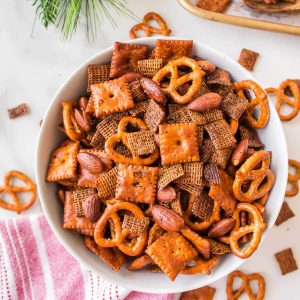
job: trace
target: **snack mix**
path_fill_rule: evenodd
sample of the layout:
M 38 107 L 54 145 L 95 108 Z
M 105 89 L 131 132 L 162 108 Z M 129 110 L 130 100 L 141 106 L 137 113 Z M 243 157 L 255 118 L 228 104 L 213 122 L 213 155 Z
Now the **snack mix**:
M 223 255 L 235 255 L 240 258 L 246 258 L 252 255 L 259 245 L 266 226 L 264 219 L 266 212 L 265 205 L 276 178 L 271 170 L 271 152 L 266 151 L 255 130 L 265 127 L 269 119 L 269 107 L 266 94 L 258 84 L 250 80 L 234 82 L 229 72 L 220 68 L 213 63 L 193 55 L 193 40 L 157 40 L 154 50 L 140 44 L 115 43 L 111 63 L 88 66 L 87 94 L 74 101 L 62 101 L 62 114 L 63 122 L 59 127 L 67 137 L 52 153 L 46 178 L 47 182 L 56 182 L 58 186 L 58 199 L 64 206 L 63 227 L 83 235 L 86 246 L 116 272 L 127 262 L 127 270 L 134 271 L 143 269 L 153 272 L 163 272 L 173 281 L 178 275 L 209 274 Z M 243 289 L 248 292 L 243 282 Z M 250 280 L 249 275 L 244 281 Z

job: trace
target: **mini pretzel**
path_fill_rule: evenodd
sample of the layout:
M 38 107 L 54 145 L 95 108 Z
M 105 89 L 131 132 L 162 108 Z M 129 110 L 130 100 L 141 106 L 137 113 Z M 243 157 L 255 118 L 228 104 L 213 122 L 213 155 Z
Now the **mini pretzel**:
M 247 203 L 239 203 L 236 208 L 232 217 L 234 218 L 236 222 L 234 228 L 231 232 L 229 240 L 231 249 L 234 254 L 239 257 L 245 259 L 252 255 L 255 250 L 257 249 L 261 239 L 263 231 L 267 225 L 263 221 L 263 219 L 258 209 L 254 205 Z M 247 211 L 251 218 L 252 224 L 241 227 L 241 223 L 240 214 L 243 211 Z M 253 233 L 251 240 L 241 249 L 238 243 L 240 238 L 250 233 Z
M 259 274 L 258 273 L 254 273 L 249 275 L 247 275 L 240 271 L 236 270 L 228 275 L 227 280 L 226 287 L 227 299 L 230 300 L 235 300 L 239 298 L 244 293 L 246 293 L 251 300 L 263 300 L 265 295 L 265 281 L 263 277 Z M 241 285 L 238 290 L 234 291 L 233 288 L 234 279 L 235 277 L 239 277 L 242 281 Z M 258 284 L 258 293 L 255 295 L 252 291 L 250 283 L 253 280 L 257 280 Z
M 31 181 L 29 177 L 22 173 L 18 171 L 10 171 L 5 175 L 4 180 L 4 186 L 0 187 L 0 194 L 7 193 L 12 199 L 14 203 L 9 203 L 2 199 L 0 199 L 0 207 L 17 212 L 18 214 L 27 209 L 31 207 L 34 203 L 36 199 L 37 194 L 36 189 L 36 185 Z M 24 192 L 29 192 L 31 195 L 30 199 L 25 203 L 21 203 L 17 194 Z M 25 183 L 25 186 L 20 186 L 10 185 L 11 178 L 16 178 Z
M 300 179 L 300 162 L 293 160 L 290 159 L 289 161 L 289 165 L 297 170 L 295 175 L 290 173 L 288 175 L 288 182 L 291 186 L 292 188 L 289 190 L 287 190 L 285 195 L 289 197 L 295 196 L 298 194 L 299 190 L 298 182 Z
M 136 25 L 132 27 L 129 33 L 131 39 L 135 39 L 140 37 L 135 33 L 139 30 L 144 31 L 145 35 L 148 37 L 153 35 L 154 33 L 163 35 L 168 36 L 171 32 L 163 18 L 158 14 L 153 12 L 149 12 L 144 16 L 143 21 L 142 23 L 136 24 Z M 149 25 L 149 21 L 152 19 L 155 20 L 161 28 L 152 27 L 154 26 Z
M 77 105 L 77 102 L 73 101 L 64 101 L 62 102 L 62 106 L 63 122 L 65 131 L 67 135 L 71 140 L 76 141 L 80 141 L 84 138 L 84 134 L 83 133 L 79 128 L 75 119 L 74 113 L 74 109 Z
M 254 98 L 250 101 L 248 109 L 246 111 L 246 119 L 251 126 L 251 127 L 256 128 L 261 128 L 265 127 L 269 119 L 270 115 L 269 107 L 267 98 L 266 94 L 259 85 L 251 80 L 245 80 L 234 84 L 234 86 L 237 91 L 239 96 L 245 99 L 247 99 L 244 94 L 243 90 L 245 89 L 249 89 L 250 90 L 255 94 L 255 98 Z M 257 119 L 253 116 L 254 110 L 256 106 L 260 106 L 260 110 L 259 119 Z
M 189 103 L 196 94 L 200 88 L 202 81 L 202 77 L 206 74 L 201 69 L 197 62 L 189 57 L 183 57 L 178 59 L 170 61 L 166 66 L 161 69 L 154 75 L 153 80 L 159 85 L 167 75 L 171 74 L 170 84 L 166 87 L 162 87 L 163 92 L 171 96 L 176 103 L 183 104 Z M 179 88 L 188 82 L 192 82 L 192 83 L 185 95 L 180 95 L 178 92 L 178 88 Z M 193 71 L 180 77 L 178 68 L 184 66 L 189 66 Z
M 130 234 L 130 229 L 122 229 L 122 224 L 120 218 L 117 213 L 120 210 L 125 210 L 129 211 L 137 218 L 143 220 L 146 218 L 143 213 L 141 209 L 133 203 L 125 202 L 112 202 L 110 205 L 109 203 L 103 214 L 98 221 L 95 228 L 94 235 L 95 242 L 101 247 L 113 247 L 117 246 L 121 251 L 130 256 L 135 256 L 139 255 L 142 251 L 146 243 L 147 239 L 147 231 L 127 242 L 126 239 Z M 111 238 L 106 238 L 105 235 L 106 227 L 108 223 L 112 223 Z
M 236 173 L 235 178 L 233 185 L 233 192 L 236 199 L 243 202 L 253 202 L 253 201 L 263 197 L 267 193 L 270 191 L 275 181 L 275 177 L 273 173 L 270 169 L 270 157 L 268 152 L 261 150 L 249 157 Z M 242 189 L 242 185 L 246 180 L 251 182 L 248 190 L 245 193 Z M 258 167 L 261 163 L 261 167 L 257 169 L 257 165 Z
M 132 124 L 136 126 L 141 130 L 148 130 L 148 128 L 144 122 L 140 119 L 131 116 L 127 116 L 122 118 L 118 126 L 118 133 L 114 135 L 107 139 L 105 146 L 106 151 L 111 159 L 118 163 L 130 164 L 137 165 L 149 165 L 156 161 L 159 157 L 159 151 L 157 146 L 152 154 L 145 158 L 143 158 L 140 156 L 135 156 L 131 153 L 133 157 L 127 157 L 117 152 L 114 148 L 117 144 L 121 142 L 130 150 L 130 147 L 127 141 L 126 136 L 126 128 L 128 124 Z

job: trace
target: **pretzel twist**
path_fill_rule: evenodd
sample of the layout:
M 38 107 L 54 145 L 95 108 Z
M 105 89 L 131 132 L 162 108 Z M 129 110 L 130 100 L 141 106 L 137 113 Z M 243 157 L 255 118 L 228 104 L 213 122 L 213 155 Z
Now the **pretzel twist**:
M 289 165 L 294 168 L 296 169 L 296 173 L 294 174 L 289 173 L 288 176 L 288 182 L 292 188 L 289 190 L 287 190 L 285 195 L 289 197 L 295 196 L 298 194 L 299 190 L 298 182 L 300 179 L 300 162 L 290 159 L 289 161 Z

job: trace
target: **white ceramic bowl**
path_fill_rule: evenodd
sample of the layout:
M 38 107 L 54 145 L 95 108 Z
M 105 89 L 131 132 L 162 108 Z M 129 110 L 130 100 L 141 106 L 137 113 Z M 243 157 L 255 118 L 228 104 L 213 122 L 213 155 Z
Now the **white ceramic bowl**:
M 112 46 L 100 52 L 78 67 L 61 87 L 54 97 L 49 106 L 43 121 L 38 142 L 36 157 L 36 171 L 38 191 L 43 209 L 49 223 L 59 240 L 70 253 L 82 264 L 110 282 L 132 290 L 155 293 L 175 293 L 190 290 L 207 285 L 223 277 L 240 266 L 244 261 L 232 255 L 227 255 L 216 267 L 211 275 L 178 276 L 173 283 L 163 274 L 144 271 L 134 272 L 127 271 L 125 267 L 119 272 L 114 272 L 95 255 L 86 248 L 78 234 L 62 228 L 63 218 L 63 210 L 60 204 L 56 199 L 56 184 L 44 182 L 51 152 L 64 139 L 57 126 L 61 121 L 61 101 L 77 99 L 81 95 L 85 93 L 87 82 L 87 65 L 93 64 L 109 63 L 112 53 Z M 270 120 L 266 128 L 259 130 L 259 135 L 268 150 L 272 150 L 272 169 L 276 176 L 276 182 L 271 192 L 267 207 L 266 221 L 268 226 L 263 235 L 264 238 L 271 229 L 278 215 L 284 197 L 287 179 L 287 154 L 286 143 L 281 123 L 272 104 L 270 102 Z M 220 52 L 201 44 L 194 40 L 193 54 L 213 62 L 218 66 L 229 71 L 235 81 L 247 79 L 254 79 L 252 75 L 243 68 L 239 64 Z M 157 37 L 129 41 L 132 43 L 141 43 L 153 48 Z

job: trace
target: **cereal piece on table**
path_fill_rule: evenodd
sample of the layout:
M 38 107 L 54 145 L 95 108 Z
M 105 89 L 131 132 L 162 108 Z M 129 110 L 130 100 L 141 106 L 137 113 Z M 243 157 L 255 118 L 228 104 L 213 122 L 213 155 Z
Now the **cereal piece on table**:
M 68 179 L 72 179 L 76 177 L 77 163 L 77 155 L 79 151 L 79 142 L 70 142 L 65 145 L 54 150 L 51 156 L 50 163 L 47 174 L 46 181 L 58 181 Z
M 218 85 L 227 86 L 231 86 L 232 84 L 229 72 L 221 69 L 217 69 L 212 73 L 207 76 L 207 84 L 210 85 Z
M 222 255 L 227 253 L 231 253 L 232 252 L 230 247 L 229 246 L 229 245 L 222 243 L 212 239 L 206 238 L 209 242 L 210 244 L 210 248 L 211 254 L 218 255 Z
M 155 200 L 156 194 L 156 189 L 158 177 L 158 168 L 154 167 L 130 165 L 119 164 L 115 198 L 119 200 L 130 201 L 141 203 L 146 203 L 153 204 Z
M 128 229 L 130 232 L 131 233 L 137 236 L 138 236 L 144 233 L 147 229 L 149 225 L 150 221 L 150 218 L 140 219 L 134 216 L 127 214 L 125 214 L 124 219 L 122 224 L 122 228 L 124 229 Z
M 197 129 L 197 125 L 193 123 L 183 123 L 179 124 L 159 125 L 160 146 L 162 165 L 170 164 L 183 163 L 191 162 L 200 161 L 199 150 L 198 152 Z
M 213 299 L 216 289 L 212 287 L 208 286 L 204 286 L 204 287 L 189 291 L 182 293 L 179 300 L 213 300 Z
M 167 122 L 171 124 L 180 123 L 188 123 L 192 122 L 192 118 L 190 117 L 189 110 L 185 107 L 182 108 L 178 110 L 177 110 L 171 114 L 167 117 Z
M 75 208 L 75 212 L 77 217 L 81 217 L 84 216 L 83 209 L 82 205 L 85 200 L 89 194 L 91 194 L 95 192 L 95 189 L 93 188 L 81 188 L 79 187 L 73 191 L 74 196 Z
M 115 197 L 116 184 L 117 182 L 117 176 L 118 170 L 117 166 L 110 170 L 111 171 L 101 173 L 98 177 L 95 183 L 98 192 L 99 197 L 104 200 Z
M 90 222 L 87 218 L 83 217 L 80 217 L 76 216 L 76 210 L 74 196 L 73 191 L 66 191 L 65 193 L 64 214 L 63 224 L 63 228 L 76 230 L 80 230 L 84 229 L 88 230 L 92 230 L 95 228 L 95 224 Z
M 183 169 L 184 171 L 184 175 L 174 181 L 176 183 L 190 184 L 201 185 L 203 184 L 203 178 L 202 180 L 203 172 L 203 163 L 201 162 L 195 162 L 191 163 L 186 163 L 182 164 Z
M 165 230 L 164 230 L 157 225 L 157 223 L 154 223 L 154 224 L 149 231 L 148 247 L 149 246 L 152 244 L 160 237 L 165 233 Z
M 165 118 L 165 113 L 162 107 L 153 100 L 151 99 L 149 102 L 149 103 L 144 116 L 144 121 L 150 130 L 155 133 L 156 132 L 157 132 L 159 126 L 163 121 Z
M 110 71 L 110 64 L 98 65 L 94 64 L 88 66 L 88 83 L 87 92 L 90 93 L 91 91 L 91 85 L 96 84 L 107 81 L 111 78 L 109 77 Z
M 223 100 L 221 104 L 221 106 L 222 110 L 226 112 L 226 114 L 230 116 L 233 119 L 238 120 L 246 109 L 247 109 L 248 105 L 248 101 L 243 98 L 242 98 L 237 95 L 232 93 L 228 93 Z
M 212 199 L 216 201 L 225 211 L 227 215 L 232 215 L 236 206 L 237 202 L 234 197 L 233 194 L 233 180 L 225 171 L 221 170 L 220 171 L 221 184 L 217 185 L 212 184 L 210 188 L 209 195 Z
M 157 71 L 163 67 L 163 63 L 162 59 L 147 59 L 145 60 L 141 60 L 137 62 L 138 66 L 138 72 L 142 74 L 144 76 L 151 78 L 155 75 Z
M 145 112 L 146 112 L 149 102 L 147 101 L 143 101 L 135 103 L 134 108 L 133 108 L 129 110 L 129 114 L 134 117 L 139 117 L 143 118 Z
M 93 238 L 89 237 L 85 237 L 84 240 L 86 247 L 94 253 L 105 263 L 113 270 L 116 272 L 120 270 L 121 267 L 125 264 L 126 260 L 126 256 L 116 247 L 111 248 L 107 248 L 101 247 L 97 245 Z
M 282 205 L 281 209 L 277 218 L 275 222 L 276 225 L 278 226 L 289 219 L 295 216 L 294 212 L 291 209 L 286 201 L 284 201 Z
M 109 116 L 105 118 L 102 121 L 97 124 L 96 129 L 104 138 L 105 139 L 107 139 L 116 133 L 117 133 L 118 125 L 118 121 L 114 118 L 111 117 L 113 116 Z
M 204 177 L 209 183 L 216 185 L 220 184 L 221 182 L 220 174 L 218 169 L 217 165 L 213 163 L 209 163 L 209 164 L 204 165 L 204 171 L 203 169 Z
M 192 50 L 193 45 L 193 41 L 191 40 L 157 40 L 156 42 L 156 46 L 153 51 L 152 53 L 154 57 L 152 58 L 161 59 L 162 59 L 164 64 L 170 60 L 178 59 L 179 58 L 184 57 L 188 57 L 190 54 Z
M 92 137 L 91 141 L 90 142 L 91 146 L 92 146 L 99 149 L 103 150 L 105 145 L 105 139 L 101 133 L 97 130 Z
M 195 197 L 194 196 L 194 201 L 192 207 L 192 213 L 197 217 L 203 220 L 210 220 L 211 215 L 213 211 L 214 203 L 213 199 L 210 197 L 206 191 L 202 191 L 202 192 L 199 196 Z
M 251 148 L 263 148 L 264 146 L 264 145 L 261 141 L 256 131 L 246 127 L 242 125 L 240 125 L 239 127 L 239 131 L 241 136 L 242 141 L 244 139 L 248 139 L 248 146 Z
M 259 55 L 257 52 L 247 49 L 243 48 L 240 54 L 240 56 L 238 60 L 239 64 L 243 66 L 243 67 L 249 71 L 252 71 L 253 69 L 257 59 Z
M 113 78 L 119 77 L 124 74 L 132 71 L 134 73 L 137 68 L 137 62 L 146 58 L 147 52 L 147 46 L 143 45 L 115 42 L 112 57 L 110 73 L 110 77 Z
M 25 115 L 28 113 L 28 105 L 26 103 L 22 103 L 15 107 L 7 110 L 9 115 L 9 116 L 10 119 L 14 119 L 20 116 Z
M 175 165 L 165 166 L 159 168 L 158 175 L 158 190 L 160 190 L 167 186 L 168 184 L 184 175 L 184 171 L 181 164 L 173 164 Z
M 153 133 L 150 131 L 138 131 L 136 132 L 126 133 L 126 137 L 125 137 L 128 144 L 129 149 L 133 156 L 137 156 L 149 154 L 153 153 L 157 146 L 156 145 Z
M 236 143 L 236 140 L 234 136 L 231 131 L 230 127 L 227 122 L 223 119 L 223 120 L 216 121 L 205 126 L 205 129 L 208 133 L 217 151 L 225 148 L 233 147 Z
M 197 256 L 197 252 L 185 238 L 180 234 L 176 232 L 167 232 L 146 249 L 146 253 L 151 257 L 155 264 L 159 266 L 170 279 L 173 282 L 177 276 L 184 267 L 196 256 Z
M 211 158 L 211 163 L 213 163 L 219 166 L 220 168 L 225 169 L 227 165 L 231 155 L 234 148 L 230 147 L 226 148 L 218 150 L 215 149 Z
M 194 122 L 198 125 L 205 125 L 223 119 L 223 114 L 222 110 L 218 109 L 214 109 L 210 110 L 207 110 L 203 112 L 200 112 L 189 110 L 188 109 L 190 117 L 192 120 L 192 122 Z
M 181 183 L 177 183 L 177 187 L 185 191 L 197 196 L 200 195 L 203 189 L 203 185 L 186 184 Z
M 275 254 L 275 257 L 278 263 L 281 270 L 282 275 L 292 272 L 298 269 L 297 263 L 296 262 L 291 248 L 290 248 L 283 250 Z
M 89 103 L 91 100 L 93 103 L 93 109 L 97 118 L 99 118 L 118 112 L 122 112 L 134 107 L 133 98 L 130 90 L 127 83 L 121 78 L 93 85 L 91 86 L 92 94 L 92 100 L 90 98 Z
M 131 89 L 132 96 L 135 102 L 137 102 L 144 101 L 148 99 L 147 95 L 145 94 L 143 90 L 139 80 L 138 80 L 131 82 L 129 85 L 130 91 Z
M 181 199 L 181 192 L 178 192 L 176 195 L 175 201 L 174 199 L 171 203 L 170 201 L 170 208 L 175 211 L 178 215 L 182 216 L 183 214 L 183 212 L 180 199 Z
M 230 2 L 230 0 L 198 0 L 197 5 L 199 7 L 206 10 L 214 12 L 218 12 L 221 13 L 225 11 L 227 7 Z

